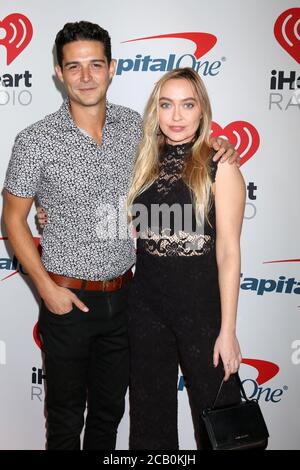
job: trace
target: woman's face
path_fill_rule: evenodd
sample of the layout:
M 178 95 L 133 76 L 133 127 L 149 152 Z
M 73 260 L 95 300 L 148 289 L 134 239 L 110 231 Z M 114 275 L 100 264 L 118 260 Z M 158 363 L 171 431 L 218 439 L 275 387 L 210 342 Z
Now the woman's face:
M 170 79 L 162 86 L 159 99 L 159 111 L 158 115 L 160 128 L 165 137 L 167 143 L 173 145 L 187 143 L 193 139 L 199 126 L 202 114 L 200 103 L 191 83 L 185 79 Z

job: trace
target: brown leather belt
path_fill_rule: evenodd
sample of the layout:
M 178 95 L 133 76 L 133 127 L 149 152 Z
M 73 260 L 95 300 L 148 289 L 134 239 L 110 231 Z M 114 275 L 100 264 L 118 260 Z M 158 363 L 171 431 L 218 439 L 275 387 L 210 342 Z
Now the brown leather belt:
M 113 279 L 104 281 L 97 281 L 83 280 L 75 278 L 65 276 L 49 272 L 48 273 L 51 278 L 55 283 L 61 287 L 69 288 L 74 289 L 92 291 L 98 291 L 111 292 L 119 289 L 130 280 L 133 276 L 131 269 L 130 269 L 122 275 Z

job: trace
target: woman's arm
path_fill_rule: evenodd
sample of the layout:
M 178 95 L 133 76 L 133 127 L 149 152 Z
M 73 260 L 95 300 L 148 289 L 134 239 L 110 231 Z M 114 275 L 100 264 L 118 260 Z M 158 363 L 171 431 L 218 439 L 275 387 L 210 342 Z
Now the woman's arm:
M 216 212 L 216 253 L 218 268 L 219 285 L 220 289 L 222 318 L 220 332 L 215 344 L 214 353 L 214 365 L 217 366 L 219 361 L 219 357 L 221 357 L 225 371 L 225 375 L 224 379 L 228 380 L 230 374 L 235 373 L 238 369 L 242 359 L 239 345 L 236 335 L 236 319 L 240 279 L 240 237 L 245 205 L 245 184 L 242 176 L 237 166 L 226 163 L 218 166 L 214 188 Z

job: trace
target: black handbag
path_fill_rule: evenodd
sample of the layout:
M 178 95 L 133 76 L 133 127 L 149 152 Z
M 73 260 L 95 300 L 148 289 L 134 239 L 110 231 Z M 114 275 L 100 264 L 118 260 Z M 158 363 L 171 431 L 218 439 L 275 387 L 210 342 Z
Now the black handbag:
M 224 381 L 223 379 L 212 407 L 203 410 L 202 415 L 212 448 L 212 450 L 253 450 L 258 449 L 263 450 L 267 448 L 269 433 L 257 400 L 249 400 L 247 397 L 238 374 L 235 374 L 235 378 L 241 390 L 244 401 L 239 404 L 216 408 L 216 404 Z

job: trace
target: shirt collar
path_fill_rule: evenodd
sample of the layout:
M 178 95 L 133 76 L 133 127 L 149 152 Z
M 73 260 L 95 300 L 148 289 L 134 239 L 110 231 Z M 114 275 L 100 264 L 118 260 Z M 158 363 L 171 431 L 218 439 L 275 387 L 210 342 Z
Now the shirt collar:
M 65 99 L 61 106 L 59 110 L 59 112 L 62 122 L 62 124 L 66 127 L 70 129 L 79 129 L 77 125 L 75 123 L 70 112 L 69 105 L 69 98 Z M 119 121 L 119 119 L 117 111 L 117 107 L 111 103 L 107 101 L 106 102 L 106 114 L 105 123 L 104 127 L 115 122 Z

